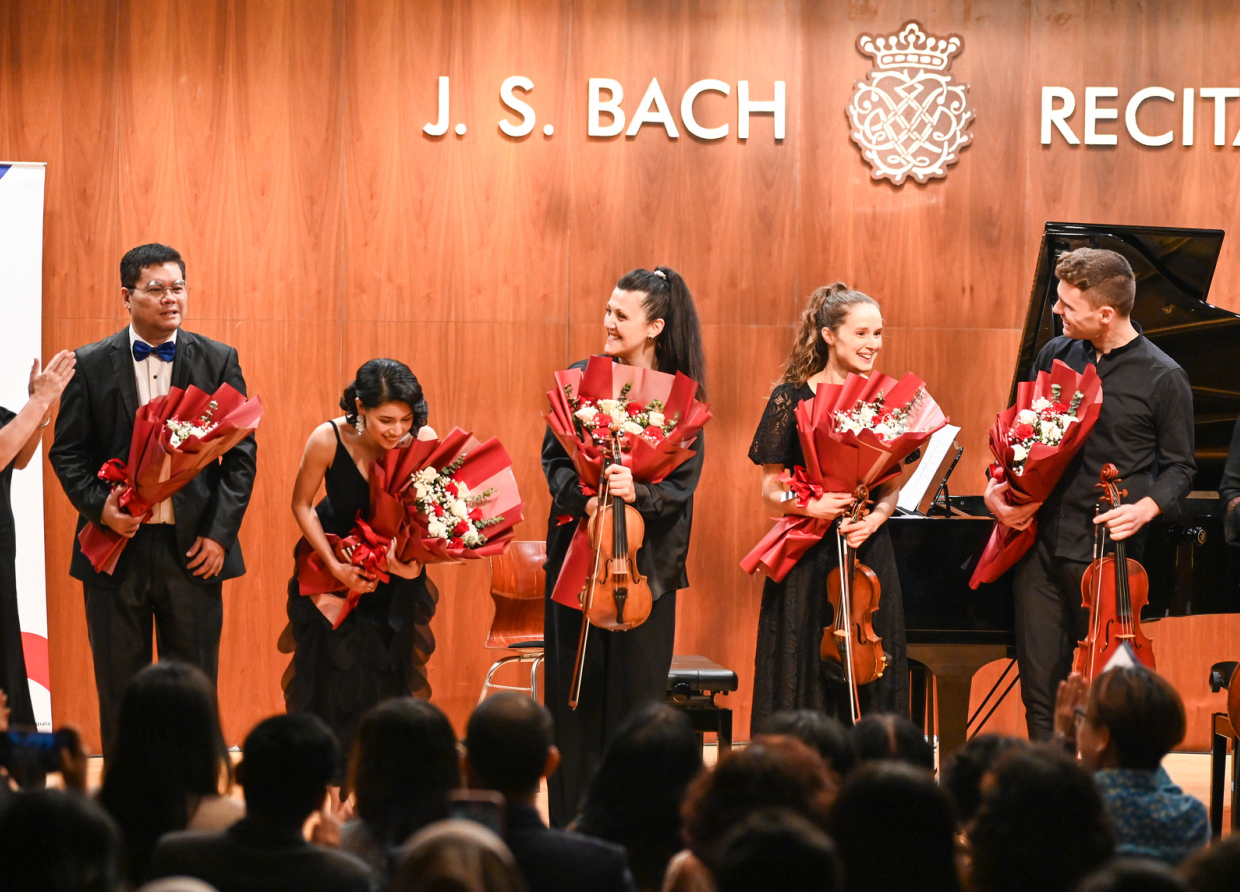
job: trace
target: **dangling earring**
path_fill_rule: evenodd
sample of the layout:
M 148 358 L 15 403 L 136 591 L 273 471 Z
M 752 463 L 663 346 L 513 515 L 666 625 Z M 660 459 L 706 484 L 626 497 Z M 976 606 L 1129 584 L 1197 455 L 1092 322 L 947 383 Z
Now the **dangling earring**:
M 363 435 L 366 429 L 365 419 L 363 415 L 359 414 L 354 424 L 354 427 L 358 435 Z

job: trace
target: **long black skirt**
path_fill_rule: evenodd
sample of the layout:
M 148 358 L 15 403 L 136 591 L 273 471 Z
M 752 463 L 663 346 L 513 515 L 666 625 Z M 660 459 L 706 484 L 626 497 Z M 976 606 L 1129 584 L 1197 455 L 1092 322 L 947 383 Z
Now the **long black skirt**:
M 781 583 L 765 580 L 759 620 L 755 661 L 755 683 L 751 727 L 756 734 L 767 718 L 779 711 L 814 709 L 847 720 L 849 708 L 848 692 L 841 672 L 820 660 L 820 644 L 824 627 L 833 624 L 833 612 L 826 593 L 827 576 L 838 564 L 836 534 L 831 530 L 798 561 Z M 873 625 L 890 660 L 882 677 L 859 688 L 859 704 L 863 715 L 872 712 L 888 712 L 908 716 L 909 688 L 903 607 L 893 548 L 887 529 L 881 528 L 859 549 L 858 559 L 873 570 L 881 583 L 880 607 L 873 616 Z

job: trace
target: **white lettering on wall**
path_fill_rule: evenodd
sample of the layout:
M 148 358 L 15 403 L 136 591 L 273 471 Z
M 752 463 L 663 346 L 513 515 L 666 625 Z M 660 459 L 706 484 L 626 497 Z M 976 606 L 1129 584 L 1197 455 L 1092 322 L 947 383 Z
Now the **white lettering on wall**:
M 449 125 L 449 77 L 441 75 L 438 79 L 438 120 L 435 124 L 428 123 L 423 127 L 424 132 L 432 136 L 442 136 L 447 132 Z
M 520 115 L 522 119 L 520 124 L 514 124 L 506 119 L 498 121 L 499 129 L 508 136 L 518 138 L 528 135 L 533 129 L 535 125 L 535 112 L 531 106 L 515 96 L 513 91 L 518 88 L 525 92 L 533 90 L 534 84 L 529 78 L 522 76 L 511 76 L 503 81 L 500 92 L 502 101 L 505 106 Z
M 1201 88 L 1199 92 L 1202 99 L 1214 99 L 1214 146 L 1222 146 L 1226 145 L 1226 99 L 1240 98 L 1240 88 L 1214 88 Z M 1236 145 L 1240 145 L 1240 132 L 1237 136 Z
M 653 77 L 626 132 L 626 136 L 636 136 L 641 126 L 648 124 L 662 124 L 669 138 L 673 139 L 678 138 L 679 134 L 664 96 L 659 86 L 657 79 Z
M 693 106 L 698 96 L 703 92 L 709 91 L 721 93 L 725 96 L 730 95 L 730 85 L 722 81 L 714 79 L 704 79 L 693 83 L 684 94 L 681 105 L 681 117 L 686 129 L 691 135 L 704 140 L 713 140 L 726 137 L 730 128 L 727 123 L 711 128 L 703 127 L 696 119 Z
M 1227 145 L 1227 122 L 1228 100 L 1240 99 L 1240 87 L 1223 87 L 1183 88 L 1181 94 L 1163 86 L 1148 86 L 1137 91 L 1127 99 L 1124 114 L 1125 131 L 1133 141 L 1143 146 L 1156 147 L 1166 146 L 1175 141 L 1176 135 L 1172 128 L 1156 135 L 1143 130 L 1138 119 L 1146 102 L 1153 99 L 1174 103 L 1179 99 L 1182 103 L 1180 141 L 1183 146 L 1192 147 L 1195 141 L 1195 115 L 1197 99 L 1213 102 L 1213 145 L 1219 147 Z M 1041 89 L 1040 141 L 1042 145 L 1051 145 L 1054 128 L 1069 145 L 1079 145 L 1080 141 L 1072 128 L 1071 119 L 1076 109 L 1076 95 L 1071 88 L 1044 85 Z M 1099 104 L 1120 97 L 1116 87 L 1085 87 L 1084 114 L 1084 145 L 1113 146 L 1118 142 L 1116 134 L 1098 132 L 1099 123 L 1117 119 L 1119 109 Z M 1240 127 L 1231 142 L 1231 147 L 1240 148 Z
M 738 139 L 749 139 L 749 118 L 752 113 L 774 114 L 774 138 L 779 141 L 785 138 L 785 81 L 775 81 L 774 99 L 770 101 L 750 101 L 749 82 L 741 79 L 738 83 Z
M 1066 121 L 1074 112 L 1076 103 L 1075 94 L 1068 88 L 1063 87 L 1043 86 L 1042 91 L 1041 128 L 1041 144 L 1048 146 L 1051 142 L 1051 125 L 1055 126 L 1066 141 L 1072 145 L 1079 145 L 1080 141 Z M 1058 108 L 1053 107 L 1053 103 L 1057 99 L 1063 104 Z
M 619 81 L 608 78 L 589 78 L 588 135 L 592 137 L 614 137 L 623 132 L 626 119 L 621 104 L 624 95 L 622 86 Z M 600 115 L 605 113 L 612 117 L 611 124 L 603 125 L 600 120 Z M 603 102 L 601 96 L 603 89 L 610 93 L 609 101 Z
M 1116 145 L 1118 141 L 1116 134 L 1098 134 L 1097 125 L 1099 121 L 1113 120 L 1118 117 L 1118 109 L 1108 108 L 1098 108 L 1098 99 L 1111 99 L 1119 97 L 1119 90 L 1115 87 L 1086 87 L 1085 94 L 1085 129 L 1084 144 L 1089 145 Z
M 1147 135 L 1140 128 L 1137 121 L 1137 112 L 1142 103 L 1151 98 L 1159 98 L 1167 101 L 1174 102 L 1176 97 L 1172 91 L 1158 86 L 1152 86 L 1140 90 L 1131 97 L 1125 109 L 1125 125 L 1130 136 L 1140 144 L 1148 146 L 1160 146 L 1169 144 L 1174 139 L 1174 133 L 1170 130 L 1156 136 Z

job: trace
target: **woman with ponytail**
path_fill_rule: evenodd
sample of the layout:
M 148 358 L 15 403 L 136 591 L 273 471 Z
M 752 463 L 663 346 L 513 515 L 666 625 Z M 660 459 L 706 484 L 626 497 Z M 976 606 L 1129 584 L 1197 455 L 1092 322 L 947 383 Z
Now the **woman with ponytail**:
M 749 451 L 750 460 L 763 467 L 763 511 L 839 520 L 853 501 L 851 493 L 826 493 L 800 508 L 796 500 L 780 500 L 787 487 L 780 476 L 805 463 L 797 432 L 795 409 L 800 402 L 814 396 L 818 384 L 842 384 L 850 373 L 869 377 L 882 346 L 882 313 L 876 300 L 838 283 L 815 290 L 803 314 L 782 380 L 771 395 Z M 850 713 L 844 679 L 818 656 L 823 628 L 834 622 L 826 595 L 827 577 L 838 561 L 834 529 L 802 556 L 781 583 L 765 580 L 758 628 L 752 725 L 757 730 L 775 712 L 810 708 L 834 714 L 847 721 Z M 890 661 L 882 677 L 859 689 L 861 711 L 908 713 L 908 679 L 902 599 L 890 537 L 882 526 L 894 511 L 898 490 L 895 481 L 876 490 L 872 512 L 856 523 L 840 522 L 839 530 L 859 552 L 859 559 L 876 572 L 882 587 L 880 607 L 872 619 Z
M 615 464 L 606 471 L 611 494 L 635 506 L 645 521 L 644 545 L 637 553 L 638 569 L 646 576 L 655 603 L 647 622 L 630 631 L 590 630 L 580 702 L 575 711 L 567 706 L 582 619 L 582 613 L 550 599 L 579 519 L 595 512 L 597 499 L 583 494 L 575 466 L 549 428 L 544 439 L 542 462 L 552 498 L 547 538 L 545 632 L 545 701 L 553 716 L 562 763 L 549 780 L 549 809 L 553 826 L 565 826 L 577 815 L 583 797 L 604 750 L 625 718 L 646 703 L 664 700 L 674 638 L 677 590 L 689 585 L 685 570 L 693 508 L 693 496 L 702 467 L 703 441 L 701 433 L 692 446 L 695 455 L 658 484 L 635 483 L 630 469 Z M 618 362 L 668 373 L 682 372 L 699 384 L 698 399 L 705 399 L 705 369 L 698 319 L 690 291 L 676 270 L 666 267 L 633 270 L 620 279 L 606 304 L 603 322 L 605 340 L 602 353 Z M 585 360 L 572 367 L 584 368 Z
M 283 680 L 287 712 L 311 711 L 332 727 L 345 754 L 349 753 L 363 715 L 383 699 L 400 696 L 430 697 L 424 666 L 435 644 L 428 627 L 438 598 L 421 565 L 399 561 L 388 551 L 389 583 L 367 578 L 356 565 L 338 560 L 325 534 L 347 537 L 358 516 L 366 517 L 370 507 L 369 466 L 388 450 L 408 445 L 414 438 L 435 439 L 436 433 L 427 425 L 428 411 L 420 384 L 407 365 L 393 359 L 372 359 L 361 366 L 339 401 L 342 415 L 316 426 L 307 441 L 294 486 L 291 509 L 305 540 L 340 584 L 339 601 L 351 590 L 363 593 L 355 608 L 334 629 L 330 607 L 301 594 L 296 572 L 289 584 L 287 609 L 290 622 L 280 640 L 281 651 L 292 652 L 292 663 Z M 316 506 L 313 499 L 322 487 L 326 495 Z

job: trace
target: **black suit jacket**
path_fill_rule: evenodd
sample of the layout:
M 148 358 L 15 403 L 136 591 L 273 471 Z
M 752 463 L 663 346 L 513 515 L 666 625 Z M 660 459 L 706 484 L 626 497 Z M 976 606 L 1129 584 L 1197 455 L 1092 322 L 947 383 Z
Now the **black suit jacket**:
M 635 886 L 624 847 L 576 833 L 550 829 L 543 822 L 533 806 L 515 804 L 508 807 L 506 841 L 531 892 L 634 892 Z
M 374 878 L 366 864 L 352 854 L 311 845 L 302 838 L 299 827 L 284 834 L 256 824 L 250 819 L 244 818 L 222 832 L 183 831 L 170 833 L 161 838 L 151 864 L 150 879 L 172 876 L 189 876 L 203 880 L 222 892 L 371 892 L 377 887 Z
M 110 459 L 128 460 L 134 417 L 139 406 L 127 326 L 115 335 L 76 350 L 77 370 L 63 393 L 49 459 L 64 490 L 79 513 L 78 532 L 88 522 L 99 523 L 110 486 L 96 477 L 102 465 Z M 213 539 L 224 547 L 227 552 L 220 575 L 209 580 L 193 579 L 209 585 L 244 574 L 245 567 L 237 537 L 252 491 L 256 470 L 256 443 L 252 433 L 172 497 L 176 521 L 176 536 L 182 561 L 189 564 L 185 554 L 199 535 Z M 226 382 L 243 394 L 247 393 L 235 348 L 182 329 L 177 334 L 177 351 L 172 370 L 172 386 L 183 388 L 194 385 L 210 393 Z M 94 586 L 115 586 L 127 573 L 133 550 L 123 550 L 114 575 L 98 574 L 81 551 L 75 534 L 70 575 Z

